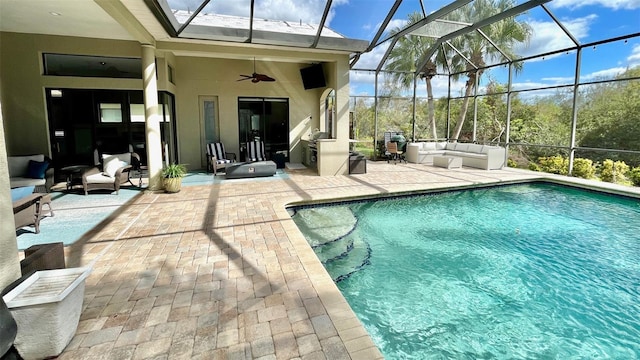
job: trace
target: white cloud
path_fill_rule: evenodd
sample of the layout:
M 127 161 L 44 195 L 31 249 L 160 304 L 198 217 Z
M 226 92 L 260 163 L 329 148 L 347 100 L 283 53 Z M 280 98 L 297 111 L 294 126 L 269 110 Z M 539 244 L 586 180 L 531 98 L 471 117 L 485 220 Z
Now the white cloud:
M 640 44 L 636 44 L 633 48 L 631 53 L 627 58 L 628 63 L 630 67 L 633 67 L 640 66 Z
M 408 22 L 408 20 L 404 19 L 393 19 L 391 20 L 390 20 L 386 28 L 387 32 L 388 31 L 396 29 L 402 29 L 407 26 Z M 379 28 L 382 24 L 383 23 L 379 23 L 375 28 Z
M 371 51 L 367 53 L 362 54 L 355 66 L 355 68 L 366 69 L 376 69 L 380 61 L 384 55 L 388 48 L 390 42 L 387 42 L 375 48 Z
M 572 47 L 575 45 L 559 26 L 552 21 L 544 22 L 545 21 L 528 20 L 527 22 L 533 30 L 531 39 L 528 45 L 522 45 L 515 50 L 518 54 L 525 57 L 549 52 Z M 597 15 L 593 14 L 584 17 L 567 20 L 562 20 L 562 23 L 566 28 L 577 40 L 584 39 L 588 34 L 592 23 L 597 19 Z
M 640 8 L 640 0 L 553 0 L 550 5 L 555 8 L 560 8 L 564 7 L 566 8 L 575 9 L 587 6 L 599 6 L 616 10 L 624 9 L 627 10 L 637 9 Z
M 618 75 L 623 73 L 628 69 L 624 67 L 616 67 L 614 68 L 606 69 L 593 72 L 585 75 L 581 77 L 581 81 L 587 81 L 605 79 L 610 79 L 614 78 Z

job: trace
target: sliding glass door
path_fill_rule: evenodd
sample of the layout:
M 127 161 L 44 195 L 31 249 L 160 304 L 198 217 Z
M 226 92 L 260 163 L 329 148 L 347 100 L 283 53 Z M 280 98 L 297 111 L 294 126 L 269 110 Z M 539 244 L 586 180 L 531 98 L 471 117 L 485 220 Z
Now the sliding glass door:
M 289 155 L 289 110 L 288 99 L 276 98 L 241 98 L 238 99 L 239 122 L 239 132 L 241 159 L 244 159 L 246 152 L 246 143 L 255 140 L 260 140 L 264 142 L 267 158 L 272 159 L 276 153 L 283 154 L 288 162 Z

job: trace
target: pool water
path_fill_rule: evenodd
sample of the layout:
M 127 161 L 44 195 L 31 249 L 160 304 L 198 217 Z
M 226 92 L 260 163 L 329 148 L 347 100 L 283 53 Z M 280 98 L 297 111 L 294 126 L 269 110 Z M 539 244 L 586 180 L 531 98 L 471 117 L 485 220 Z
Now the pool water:
M 294 219 L 386 359 L 514 359 L 592 359 L 597 358 L 640 359 L 640 201 L 541 183 L 458 191 L 415 197 L 296 209 Z

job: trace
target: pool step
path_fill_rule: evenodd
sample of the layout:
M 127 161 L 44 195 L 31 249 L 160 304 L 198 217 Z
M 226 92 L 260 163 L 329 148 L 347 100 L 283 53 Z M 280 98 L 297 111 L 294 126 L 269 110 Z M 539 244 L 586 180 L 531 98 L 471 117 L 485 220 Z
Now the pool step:
M 320 260 L 336 283 L 346 279 L 354 273 L 368 265 L 371 254 L 371 250 L 368 244 L 353 232 L 357 224 L 357 219 L 348 206 L 329 206 L 331 207 L 308 208 L 299 209 L 293 214 L 292 218 L 303 234 Z
M 352 232 L 357 222 L 356 218 L 347 206 L 332 206 L 326 207 L 299 209 L 292 218 L 301 231 L 305 236 L 308 242 L 314 249 L 325 244 L 338 241 L 347 235 Z
M 346 279 L 359 270 L 370 264 L 371 249 L 367 242 L 362 239 L 359 236 L 351 235 L 348 238 L 352 239 L 352 246 L 343 254 L 327 260 L 323 264 L 331 276 L 333 280 L 337 283 Z
M 334 260 L 348 255 L 348 253 L 352 250 L 354 245 L 354 241 L 352 237 L 342 237 L 337 240 L 313 247 L 313 249 L 316 254 L 325 267 L 327 263 Z

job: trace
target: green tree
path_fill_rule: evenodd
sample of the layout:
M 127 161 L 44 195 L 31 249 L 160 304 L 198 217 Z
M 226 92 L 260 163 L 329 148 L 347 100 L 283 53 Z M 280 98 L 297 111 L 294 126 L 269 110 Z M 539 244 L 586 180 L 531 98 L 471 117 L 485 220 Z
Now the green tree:
M 492 45 L 484 36 L 477 32 L 468 33 L 455 41 L 454 45 L 461 51 L 464 56 L 457 54 L 452 59 L 454 66 L 465 65 L 467 78 L 465 86 L 465 95 L 452 138 L 458 139 L 465 121 L 470 100 L 476 86 L 476 80 L 480 78 L 484 71 L 488 59 L 503 57 L 503 53 L 511 59 L 517 58 L 513 50 L 517 44 L 529 42 L 532 31 L 528 24 L 519 21 L 514 16 L 486 26 L 480 30 L 497 46 Z M 473 23 L 509 9 L 518 4 L 513 0 L 475 0 L 472 4 L 465 6 L 450 14 L 450 20 Z M 515 71 L 521 70 L 522 63 L 515 63 Z
M 422 69 L 417 69 L 417 62 L 424 57 L 427 50 L 435 43 L 435 39 L 419 36 L 407 35 L 400 38 L 390 53 L 386 69 L 390 71 L 390 79 L 402 89 L 412 89 L 414 79 L 417 73 L 420 78 L 425 80 L 427 93 L 427 104 L 428 112 L 427 117 L 432 138 L 437 140 L 437 125 L 435 115 L 435 106 L 434 102 L 432 80 L 439 70 L 443 68 L 446 62 L 445 55 L 442 51 L 438 51 L 434 61 L 430 59 Z M 422 16 L 419 12 L 409 13 L 409 25 L 422 20 Z M 401 29 L 397 28 L 392 30 L 392 34 L 398 33 Z
M 577 133 L 577 144 L 583 147 L 600 148 L 605 149 L 640 150 L 640 80 L 635 79 L 582 86 L 579 101 L 580 105 L 578 114 Z M 634 166 L 640 165 L 638 155 L 628 153 L 587 152 L 588 156 L 597 161 L 602 161 L 607 158 L 624 161 Z M 640 67 L 628 70 L 617 78 L 623 79 L 631 77 L 640 77 Z

